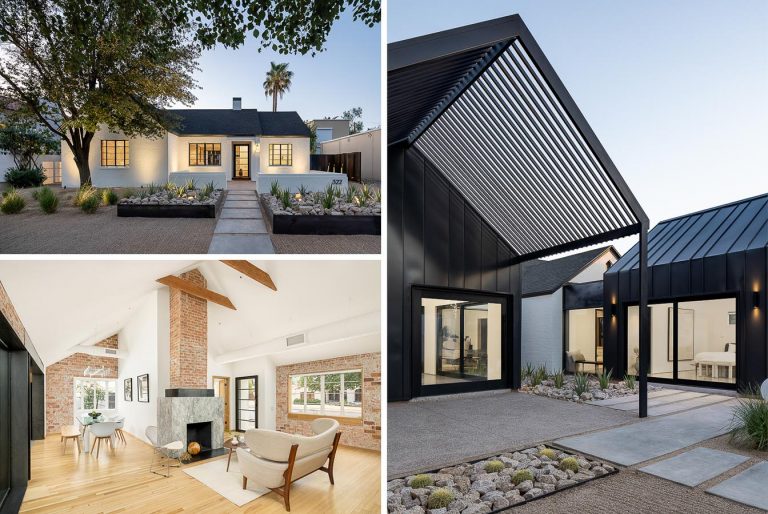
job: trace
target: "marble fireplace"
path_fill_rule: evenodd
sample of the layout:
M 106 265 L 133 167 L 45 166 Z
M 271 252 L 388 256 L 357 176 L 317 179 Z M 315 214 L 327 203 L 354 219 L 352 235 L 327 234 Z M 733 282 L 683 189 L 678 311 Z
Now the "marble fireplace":
M 202 450 L 195 460 L 213 457 L 224 453 L 223 445 L 224 439 L 224 398 L 214 397 L 214 389 L 166 389 L 166 396 L 158 399 L 158 423 L 160 443 L 164 444 L 174 441 L 182 441 L 185 447 L 194 440 L 201 445 Z

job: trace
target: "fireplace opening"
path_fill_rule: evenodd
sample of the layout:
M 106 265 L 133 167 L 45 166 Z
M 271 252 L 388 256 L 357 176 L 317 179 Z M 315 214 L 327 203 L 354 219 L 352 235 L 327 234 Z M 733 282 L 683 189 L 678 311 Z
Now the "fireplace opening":
M 202 451 L 212 450 L 212 423 L 210 422 L 188 423 L 187 426 L 187 445 L 192 442 L 197 442 L 200 446 Z

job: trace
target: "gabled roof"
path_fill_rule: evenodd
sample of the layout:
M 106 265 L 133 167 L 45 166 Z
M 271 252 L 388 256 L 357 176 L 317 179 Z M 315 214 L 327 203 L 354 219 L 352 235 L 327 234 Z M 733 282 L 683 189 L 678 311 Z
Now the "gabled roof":
M 467 200 L 514 251 L 518 262 L 594 245 L 638 232 L 648 218 L 519 15 L 514 15 L 398 42 L 388 45 L 388 144 L 417 148 Z
M 607 252 L 612 252 L 616 257 L 620 257 L 613 246 L 606 246 L 552 260 L 536 260 L 524 262 L 522 266 L 522 296 L 530 296 L 551 294 L 571 280 L 590 265 L 599 257 Z
M 310 137 L 310 132 L 296 111 L 268 112 L 262 112 L 255 109 L 171 109 L 166 111 L 171 114 L 176 126 L 172 128 L 171 132 L 180 136 L 207 135 L 234 136 L 289 136 Z
M 768 247 L 768 193 L 663 221 L 654 227 L 648 234 L 648 267 L 660 265 Z M 638 268 L 638 245 L 634 245 L 607 273 L 613 273 Z

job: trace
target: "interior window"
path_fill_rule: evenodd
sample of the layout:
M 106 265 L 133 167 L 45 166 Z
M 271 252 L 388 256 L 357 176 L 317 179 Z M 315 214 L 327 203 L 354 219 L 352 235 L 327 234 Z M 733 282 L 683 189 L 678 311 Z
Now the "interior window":
M 219 166 L 221 163 L 221 143 L 189 143 L 189 166 Z
M 292 166 L 292 144 L 269 144 L 269 166 Z
M 101 167 L 125 167 L 129 165 L 129 141 L 125 140 L 101 140 Z
M 302 414 L 334 416 L 360 418 L 362 414 L 362 369 L 345 371 L 311 374 L 291 375 L 290 412 Z

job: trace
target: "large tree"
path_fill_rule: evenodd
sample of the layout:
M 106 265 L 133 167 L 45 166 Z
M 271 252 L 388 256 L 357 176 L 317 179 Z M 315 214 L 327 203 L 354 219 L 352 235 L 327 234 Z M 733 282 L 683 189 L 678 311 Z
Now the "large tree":
M 7 154 L 11 156 L 17 169 L 29 169 L 38 168 L 37 157 L 42 155 L 59 153 L 60 144 L 58 138 L 45 127 L 41 127 L 38 121 L 23 111 L 13 107 L 0 116 L 0 153 Z
M 278 96 L 281 100 L 284 94 L 289 91 L 292 82 L 293 72 L 288 69 L 288 63 L 279 63 L 271 62 L 270 70 L 266 72 L 266 77 L 263 85 L 265 96 L 272 96 L 273 112 L 277 112 L 277 102 Z
M 73 152 L 83 185 L 91 180 L 88 159 L 92 137 L 101 124 L 129 135 L 158 136 L 174 122 L 162 113 L 164 108 L 177 102 L 188 105 L 194 101 L 192 76 L 200 50 L 219 44 L 230 47 L 240 46 L 249 35 L 256 37 L 261 46 L 283 54 L 321 51 L 332 25 L 346 9 L 352 8 L 354 19 L 372 26 L 380 21 L 380 2 L 375 0 L 239 0 L 233 3 L 229 0 L 1 0 L 0 8 L 0 94 L 25 103 L 39 121 L 61 137 Z
M 363 123 L 362 118 L 363 112 L 362 107 L 355 107 L 351 109 L 342 113 L 342 119 L 346 119 L 350 121 L 350 134 L 354 134 L 359 133 L 363 131 Z

